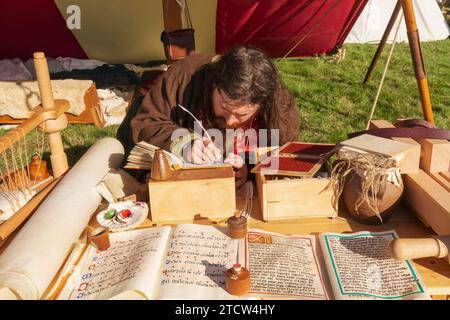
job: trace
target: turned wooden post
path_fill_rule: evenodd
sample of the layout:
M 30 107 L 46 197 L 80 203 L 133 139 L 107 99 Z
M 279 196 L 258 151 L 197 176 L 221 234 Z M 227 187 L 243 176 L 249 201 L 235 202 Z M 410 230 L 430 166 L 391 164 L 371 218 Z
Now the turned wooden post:
M 54 120 L 49 120 L 44 122 L 40 127 L 40 129 L 48 134 L 50 148 L 51 154 L 50 158 L 52 167 L 53 174 L 55 178 L 60 176 L 68 170 L 68 164 L 67 157 L 64 151 L 63 143 L 61 137 L 61 130 L 67 127 L 68 123 L 67 116 L 64 114 Z M 55 108 L 55 103 L 53 96 L 49 72 L 47 63 L 44 52 L 34 52 L 34 60 L 36 75 L 40 92 L 43 109 L 51 109 Z

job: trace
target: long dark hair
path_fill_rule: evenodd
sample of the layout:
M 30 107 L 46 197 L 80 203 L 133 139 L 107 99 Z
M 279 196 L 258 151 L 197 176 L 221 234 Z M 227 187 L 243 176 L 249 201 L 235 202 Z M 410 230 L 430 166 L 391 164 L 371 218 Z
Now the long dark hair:
M 216 88 L 223 92 L 231 99 L 245 103 L 258 104 L 260 107 L 257 117 L 259 123 L 269 129 L 280 129 L 280 142 L 283 143 L 292 138 L 292 130 L 298 135 L 298 120 L 294 121 L 296 128 L 293 128 L 286 123 L 286 117 L 289 113 L 289 108 L 296 103 L 293 98 L 286 89 L 279 76 L 276 68 L 271 59 L 263 52 L 253 47 L 245 46 L 240 46 L 231 49 L 217 59 L 208 66 L 209 70 L 208 75 L 208 88 L 204 96 L 210 99 L 212 95 L 212 91 Z M 214 117 L 212 108 L 208 108 L 205 113 L 207 116 L 207 121 L 212 124 Z

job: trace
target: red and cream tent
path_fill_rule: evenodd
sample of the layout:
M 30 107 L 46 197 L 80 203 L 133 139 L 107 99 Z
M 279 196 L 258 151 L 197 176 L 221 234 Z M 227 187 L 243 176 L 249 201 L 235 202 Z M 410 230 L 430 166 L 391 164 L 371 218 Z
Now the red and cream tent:
M 394 9 L 397 1 L 387 0 L 369 0 L 363 11 L 347 37 L 345 43 L 377 43 L 381 40 L 387 24 L 390 18 L 390 14 Z M 420 34 L 420 42 L 429 41 L 443 40 L 450 36 L 450 29 L 441 11 L 437 2 L 433 0 L 413 0 L 416 21 Z M 400 29 L 396 39 L 397 42 L 408 42 L 405 19 L 402 19 Z M 389 43 L 394 40 L 396 27 L 394 27 L 388 39 Z
M 278 0 L 274 1 L 268 0 L 219 0 L 217 9 L 216 32 L 216 50 L 221 52 L 238 43 L 249 44 L 262 48 L 272 57 L 295 56 L 308 56 L 327 53 L 342 45 L 346 37 L 365 5 L 367 1 L 355 0 Z
M 26 1 L 1 1 L 0 6 L 0 37 L 1 41 L 0 58 L 16 58 L 29 59 L 34 51 L 41 50 L 51 57 L 67 57 L 96 59 L 116 63 L 136 63 L 165 58 L 159 36 L 163 28 L 163 5 L 161 0 L 135 0 L 131 1 L 115 0 L 28 0 Z M 188 4 L 195 30 L 197 51 L 204 52 L 221 52 L 237 44 L 250 44 L 266 50 L 272 57 L 291 56 L 307 56 L 327 53 L 343 43 L 348 33 L 367 2 L 367 0 L 189 0 Z M 70 8 L 73 4 L 79 8 L 79 28 L 69 29 L 66 21 L 74 15 Z

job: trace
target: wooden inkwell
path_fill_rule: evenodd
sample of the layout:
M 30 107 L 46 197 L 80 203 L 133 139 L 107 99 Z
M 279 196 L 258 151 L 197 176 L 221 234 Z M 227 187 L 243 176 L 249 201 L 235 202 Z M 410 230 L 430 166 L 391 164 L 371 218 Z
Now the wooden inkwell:
M 171 172 L 171 168 L 169 163 L 162 149 L 159 149 L 155 151 L 155 153 L 154 158 L 152 164 L 151 175 L 151 179 L 159 181 L 163 181 L 168 179 L 172 176 Z
M 47 162 L 41 158 L 38 154 L 34 154 L 36 155 L 33 155 L 31 163 L 29 165 L 29 171 L 30 177 L 32 180 L 39 181 L 43 180 L 49 177 L 49 173 L 47 169 Z
M 240 211 L 236 211 L 233 217 L 231 217 L 227 220 L 228 228 L 228 234 L 231 238 L 236 239 L 241 239 L 246 237 L 247 235 L 247 218 L 241 215 Z
M 237 296 L 241 296 L 245 295 L 249 292 L 251 287 L 251 283 L 250 272 L 239 264 L 235 264 L 232 268 L 228 269 L 225 276 L 225 280 L 226 288 L 227 292 L 233 295 Z

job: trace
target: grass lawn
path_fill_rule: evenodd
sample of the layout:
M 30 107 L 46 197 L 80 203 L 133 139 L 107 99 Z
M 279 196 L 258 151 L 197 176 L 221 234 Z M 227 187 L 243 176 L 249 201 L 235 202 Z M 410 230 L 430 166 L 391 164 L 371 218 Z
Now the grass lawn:
M 367 86 L 361 84 L 377 45 L 345 45 L 346 55 L 345 59 L 339 63 L 334 62 L 332 57 L 301 59 L 288 59 L 276 62 L 282 76 L 291 93 L 295 95 L 300 112 L 301 126 L 300 140 L 311 142 L 337 142 L 346 138 L 349 133 L 365 129 L 370 111 L 388 52 L 389 46 L 385 49 L 373 78 Z M 397 44 L 378 104 L 374 119 L 386 119 L 392 122 L 401 117 L 423 118 L 415 79 L 408 44 Z M 436 124 L 441 128 L 450 128 L 450 39 L 423 44 L 423 49 L 425 64 L 427 70 L 431 97 Z M 91 125 L 70 125 L 63 133 L 63 139 L 71 166 L 98 139 L 105 136 L 115 137 L 117 126 L 98 129 Z M 43 158 L 49 158 L 46 153 Z
M 285 82 L 291 92 L 295 95 L 301 116 L 302 129 L 300 135 L 300 140 L 314 142 L 337 142 L 346 138 L 347 134 L 353 132 L 365 129 L 389 49 L 387 45 L 371 81 L 368 85 L 361 85 L 377 45 L 346 45 L 346 58 L 338 64 L 328 58 L 294 59 L 279 61 L 277 64 Z M 394 52 L 373 119 L 386 119 L 393 122 L 398 118 L 422 118 L 422 112 L 408 44 L 397 44 Z M 441 128 L 450 128 L 450 39 L 423 44 L 423 51 L 436 125 Z

